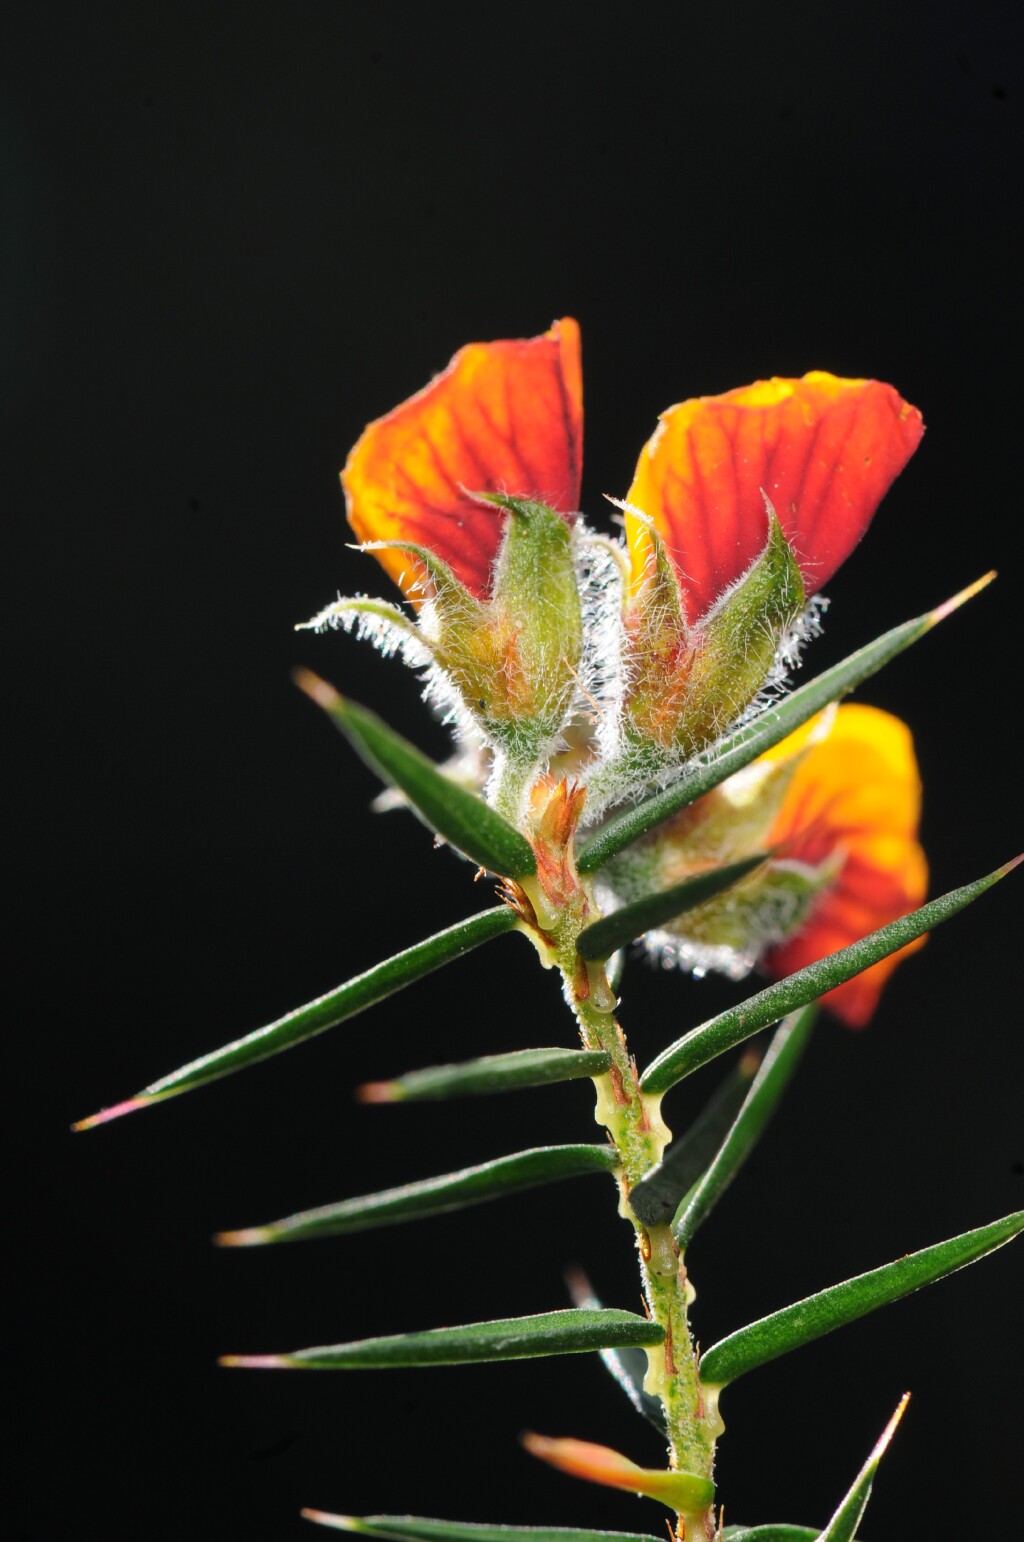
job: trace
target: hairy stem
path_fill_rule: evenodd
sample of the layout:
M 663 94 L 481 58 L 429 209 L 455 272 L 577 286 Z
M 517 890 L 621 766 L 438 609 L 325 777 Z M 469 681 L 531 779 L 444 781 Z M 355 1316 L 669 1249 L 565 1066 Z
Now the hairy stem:
M 627 1200 L 632 1186 L 658 1163 L 671 1136 L 660 1115 L 660 1098 L 641 1093 L 636 1068 L 615 1015 L 616 998 L 608 982 L 604 961 L 585 963 L 575 948 L 582 927 L 597 918 L 597 906 L 587 886 L 580 883 L 570 854 L 562 875 L 571 878 L 552 906 L 553 894 L 544 894 L 533 880 L 535 909 L 543 916 L 546 936 L 565 983 L 565 992 L 577 1019 L 584 1047 L 609 1053 L 613 1061 L 608 1071 L 594 1080 L 597 1093 L 596 1120 L 606 1127 L 620 1158 L 620 1213 L 635 1229 L 647 1310 L 665 1330 L 665 1344 L 649 1351 L 645 1389 L 660 1398 L 665 1409 L 671 1467 L 703 1477 L 712 1477 L 715 1440 L 720 1429 L 715 1408 L 706 1406 L 699 1380 L 696 1348 L 688 1325 L 688 1307 L 693 1295 L 677 1245 L 667 1224 L 647 1230 L 633 1214 Z M 716 1536 L 712 1510 L 699 1514 L 679 1514 L 679 1536 L 712 1539 Z

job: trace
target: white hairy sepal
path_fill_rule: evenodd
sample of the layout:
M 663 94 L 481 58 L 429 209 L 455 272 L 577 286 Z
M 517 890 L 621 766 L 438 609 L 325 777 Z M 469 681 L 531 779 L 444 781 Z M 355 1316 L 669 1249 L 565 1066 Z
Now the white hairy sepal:
M 772 709 L 791 687 L 791 674 L 801 666 L 803 645 L 822 634 L 822 616 L 830 601 L 819 595 L 812 597 L 778 640 L 777 649 L 761 686 L 742 710 L 726 723 L 714 741 L 695 754 L 687 755 L 683 748 L 671 749 L 639 743 L 626 732 L 621 694 L 616 707 L 602 718 L 598 727 L 598 749 L 588 776 L 588 799 L 582 823 L 587 828 L 614 808 L 636 802 L 675 783 L 685 771 L 712 764 L 719 753 L 722 742 Z M 626 676 L 621 643 L 618 652 L 620 681 Z
M 413 622 L 394 605 L 367 594 L 348 597 L 339 597 L 307 621 L 296 625 L 295 630 L 310 630 L 322 633 L 331 630 L 341 630 L 354 634 L 360 640 L 368 640 L 386 657 L 397 655 L 412 668 L 421 669 L 432 663 L 432 654 L 428 642 L 421 636 Z

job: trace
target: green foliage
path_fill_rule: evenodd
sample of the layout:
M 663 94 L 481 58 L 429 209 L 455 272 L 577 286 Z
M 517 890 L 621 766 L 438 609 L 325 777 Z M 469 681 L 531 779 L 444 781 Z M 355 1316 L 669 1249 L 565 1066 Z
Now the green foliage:
M 308 671 L 296 677 L 304 690 L 325 710 L 362 759 L 383 781 L 399 790 L 428 828 L 485 870 L 518 880 L 537 871 L 533 852 L 523 835 L 480 797 L 462 787 L 431 762 L 422 752 L 385 724 L 378 715 L 343 697 Z
M 671 1220 L 682 1200 L 699 1181 L 718 1150 L 744 1101 L 757 1068 L 755 1059 L 744 1055 L 711 1096 L 691 1126 L 668 1146 L 660 1163 L 631 1188 L 629 1202 L 634 1214 L 647 1227 L 662 1225 Z
M 1015 1238 L 1024 1228 L 1024 1210 L 910 1255 L 833 1286 L 736 1331 L 707 1350 L 701 1361 L 702 1378 L 707 1385 L 726 1386 L 746 1373 L 949 1274 L 981 1258 Z
M 546 1184 L 589 1174 L 614 1172 L 618 1162 L 616 1151 L 606 1145 L 566 1145 L 535 1148 L 458 1171 L 309 1210 L 247 1230 L 222 1233 L 216 1239 L 223 1245 L 255 1245 L 358 1232 L 446 1213 Z
M 614 1309 L 596 1310 L 565 1309 L 526 1317 L 497 1320 L 366 1339 L 348 1343 L 303 1349 L 277 1356 L 223 1356 L 221 1364 L 259 1368 L 340 1369 L 376 1369 L 466 1364 L 589 1352 L 608 1347 L 651 1347 L 664 1342 L 664 1330 L 656 1323 L 634 1313 Z
M 369 1536 L 406 1542 L 663 1542 L 662 1538 L 641 1534 L 558 1527 L 485 1526 L 408 1516 L 375 1515 L 366 1517 L 332 1516 L 319 1512 L 303 1511 L 306 1516 L 323 1524 Z
M 580 872 L 594 873 L 624 848 L 740 770 L 833 702 L 843 697 L 924 636 L 978 586 L 973 587 L 933 610 L 895 627 L 768 708 L 753 721 L 724 736 L 715 744 L 713 753 L 692 763 L 667 787 L 616 813 L 582 844 L 577 858 Z
M 364 1100 L 373 1102 L 424 1101 L 491 1094 L 524 1089 L 585 1077 L 595 1077 L 607 1072 L 611 1063 L 611 1055 L 602 1051 L 586 1051 L 554 1047 L 487 1056 L 460 1063 L 431 1067 L 407 1073 L 388 1082 L 374 1083 L 360 1090 Z
M 478 946 L 514 929 L 518 923 L 515 914 L 503 904 L 460 922 L 399 953 L 279 1019 L 197 1059 L 148 1085 L 129 1100 L 79 1122 L 74 1128 L 85 1129 L 138 1108 L 193 1089 L 272 1056 L 341 1023 Z
M 815 1000 L 959 913 L 1008 873 L 1007 865 L 977 880 L 952 891 L 874 931 L 857 942 L 828 955 L 757 993 L 738 1006 L 727 1010 L 693 1030 L 660 1053 L 640 1077 L 640 1086 L 646 1093 L 661 1094 L 712 1059 L 734 1047 L 788 1013 Z
M 745 1100 L 715 1157 L 699 1180 L 681 1202 L 672 1222 L 675 1239 L 684 1253 L 696 1232 L 721 1197 L 760 1137 L 788 1086 L 806 1047 L 816 1016 L 816 1003 L 787 1018 L 776 1032 Z
M 718 895 L 766 861 L 764 853 L 757 853 L 742 860 L 686 878 L 679 883 L 626 904 L 584 929 L 577 940 L 577 952 L 586 960 L 606 959 L 629 943 Z

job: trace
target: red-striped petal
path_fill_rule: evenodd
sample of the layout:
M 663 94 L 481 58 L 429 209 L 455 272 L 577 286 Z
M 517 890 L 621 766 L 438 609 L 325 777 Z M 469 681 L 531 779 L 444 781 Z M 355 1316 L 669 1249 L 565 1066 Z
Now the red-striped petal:
M 471 344 L 458 351 L 447 368 L 422 391 L 367 427 L 350 455 L 342 475 L 350 523 L 360 541 L 409 541 L 427 548 L 445 561 L 476 597 L 485 600 L 506 514 L 475 501 L 471 494 L 490 491 L 536 499 L 567 515 L 578 508 L 582 459 L 582 390 L 579 331 L 576 321 L 564 317 L 546 333 L 530 339 Z M 400 549 L 376 552 L 383 566 L 411 599 L 420 574 L 415 560 Z
M 863 535 L 883 494 L 914 452 L 924 431 L 921 415 L 890 386 L 874 380 L 846 380 L 816 371 L 798 380 L 771 379 L 715 396 L 688 401 L 668 409 L 641 455 L 627 500 L 656 524 L 680 575 L 688 621 L 696 621 L 747 568 L 764 546 L 768 530 L 762 491 L 770 498 L 796 555 L 808 595 L 824 586 Z M 626 515 L 635 588 L 648 558 L 649 538 L 640 519 Z

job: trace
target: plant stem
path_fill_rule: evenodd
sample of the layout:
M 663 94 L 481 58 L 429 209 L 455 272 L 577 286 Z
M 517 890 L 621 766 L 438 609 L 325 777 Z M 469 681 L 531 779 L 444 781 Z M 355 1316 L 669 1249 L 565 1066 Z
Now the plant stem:
M 669 1225 L 646 1229 L 628 1207 L 628 1190 L 658 1162 L 671 1135 L 661 1118 L 658 1099 L 641 1094 L 622 1030 L 611 1011 L 602 1011 L 593 1003 L 606 983 L 603 964 L 587 968 L 589 997 L 574 1006 L 585 1047 L 608 1051 L 614 1059 L 610 1071 L 594 1080 L 597 1091 L 596 1119 L 607 1127 L 622 1161 L 620 1214 L 631 1221 L 636 1233 L 645 1298 L 651 1316 L 665 1329 L 665 1345 L 649 1351 L 645 1390 L 660 1397 L 666 1414 L 671 1466 L 706 1478 L 713 1476 L 716 1412 L 706 1407 L 699 1380 L 696 1350 L 688 1324 L 688 1307 L 693 1293 Z M 705 1515 L 681 1515 L 684 1536 L 714 1538 L 714 1521 L 710 1512 Z
M 595 919 L 598 911 L 589 887 L 580 883 L 571 859 L 563 873 L 571 880 L 552 907 L 553 894 L 542 894 L 536 880 L 530 884 L 536 909 L 544 915 L 544 927 L 554 960 L 559 965 L 585 1048 L 606 1051 L 613 1060 L 608 1072 L 594 1079 L 597 1092 L 596 1121 L 606 1127 L 620 1158 L 620 1214 L 635 1227 L 647 1311 L 665 1330 L 665 1344 L 649 1351 L 645 1390 L 660 1397 L 665 1410 L 671 1467 L 706 1478 L 712 1477 L 715 1440 L 720 1430 L 716 1408 L 706 1406 L 699 1380 L 696 1348 L 688 1325 L 688 1306 L 694 1295 L 669 1225 L 646 1230 L 627 1204 L 631 1187 L 658 1163 L 671 1136 L 660 1115 L 660 1098 L 641 1093 L 636 1068 L 615 1015 L 616 998 L 608 983 L 604 961 L 586 963 L 575 949 L 582 926 Z M 680 1537 L 714 1539 L 713 1511 L 679 1515 Z

